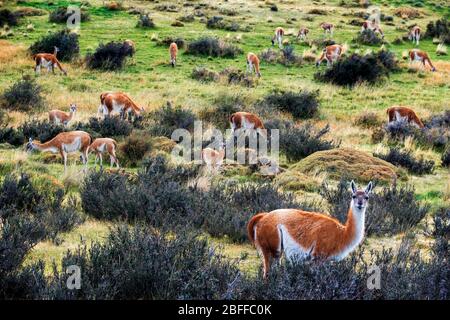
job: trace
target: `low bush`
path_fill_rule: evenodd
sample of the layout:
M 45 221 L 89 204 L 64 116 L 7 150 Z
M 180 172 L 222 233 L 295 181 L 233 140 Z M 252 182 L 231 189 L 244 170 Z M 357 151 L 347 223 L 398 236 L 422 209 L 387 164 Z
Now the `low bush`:
M 419 201 L 415 198 L 414 188 L 410 186 L 403 186 L 399 187 L 396 184 L 384 187 L 371 195 L 366 214 L 366 235 L 389 236 L 406 231 L 415 226 L 422 220 L 430 209 L 428 205 L 421 205 Z M 331 188 L 326 184 L 322 185 L 321 194 L 328 202 L 331 210 L 331 215 L 335 217 L 341 222 L 345 223 L 351 199 L 351 192 L 349 188 L 349 181 L 344 178 L 338 184 L 337 188 Z
M 207 28 L 212 29 L 220 29 L 230 31 L 238 31 L 240 30 L 240 26 L 237 22 L 229 21 L 224 20 L 224 18 L 219 16 L 214 16 L 207 20 L 206 24 Z
M 195 20 L 195 16 L 192 14 L 186 14 L 188 15 L 184 15 L 178 18 L 179 21 L 187 23 L 194 22 Z
M 25 137 L 21 131 L 15 129 L 10 127 L 5 127 L 7 128 L 0 128 L 0 143 L 5 143 L 5 142 L 17 147 L 23 145 L 25 142 Z
M 442 162 L 442 166 L 447 167 L 449 167 L 450 165 L 450 144 L 447 144 L 447 145 L 443 153 L 441 158 Z
M 262 61 L 273 64 L 276 63 L 279 59 L 279 51 L 270 48 L 261 52 L 258 56 L 260 59 Z
M 152 145 L 149 137 L 141 132 L 134 132 L 124 140 L 119 146 L 119 150 L 120 154 L 119 157 L 121 161 L 122 165 L 134 167 L 138 165 L 147 154 L 151 151 Z
M 389 70 L 381 63 L 376 55 L 371 54 L 362 56 L 353 53 L 351 56 L 339 60 L 323 72 L 315 73 L 315 79 L 324 82 L 330 82 L 337 85 L 346 86 L 352 86 L 358 83 L 363 82 L 374 83 L 379 80 L 384 76 L 389 74 Z
M 371 29 L 367 29 L 362 32 L 359 32 L 357 36 L 353 40 L 353 42 L 361 44 L 374 46 L 378 46 L 383 43 L 383 39 L 376 33 L 372 30 Z
M 30 138 L 38 140 L 42 142 L 46 142 L 52 139 L 58 134 L 62 132 L 67 131 L 64 126 L 51 123 L 46 120 L 41 120 L 33 119 L 35 120 L 28 121 L 22 124 L 18 129 L 22 133 L 25 138 Z
M 109 137 L 126 136 L 130 135 L 133 129 L 133 125 L 128 122 L 123 120 L 118 116 L 106 116 L 103 120 L 96 117 L 90 117 L 88 123 L 77 123 L 75 126 L 77 130 L 82 130 L 87 132 L 94 137 Z
M 395 15 L 404 19 L 414 19 L 422 16 L 419 10 L 411 7 L 398 7 L 394 12 Z
M 379 50 L 378 52 L 374 54 L 378 62 L 382 64 L 386 70 L 390 72 L 394 72 L 399 70 L 398 62 L 393 52 L 386 50 Z
M 303 62 L 302 56 L 298 55 L 294 52 L 294 47 L 290 45 L 286 45 L 281 51 L 281 56 L 278 61 L 282 64 L 287 66 L 294 65 L 299 65 Z
M 87 66 L 91 69 L 98 69 L 112 71 L 119 70 L 123 68 L 125 64 L 127 57 L 131 57 L 134 55 L 134 51 L 132 47 L 121 42 L 110 42 L 106 44 L 100 44 L 94 53 L 89 54 L 86 56 Z
M 373 155 L 395 165 L 401 166 L 405 168 L 410 172 L 416 174 L 429 174 L 433 172 L 434 168 L 434 161 L 430 160 L 420 159 L 415 159 L 411 152 L 403 151 L 399 149 L 394 147 L 395 148 L 391 148 L 387 154 L 375 154 Z
M 155 24 L 152 19 L 153 18 L 150 18 L 148 14 L 141 14 L 139 17 L 137 24 L 137 27 L 142 28 L 155 28 Z
M 243 71 L 243 70 L 232 67 L 227 67 L 229 68 L 226 68 L 220 72 L 220 76 L 226 77 L 225 78 L 228 84 L 237 85 L 241 85 L 247 87 L 254 87 L 256 83 L 256 80 L 250 75 L 246 72 Z
M 167 104 L 156 110 L 148 114 L 146 118 L 149 123 L 145 124 L 151 134 L 155 136 L 165 136 L 170 138 L 173 132 L 177 129 L 185 129 L 191 131 L 193 130 L 196 118 L 195 114 L 191 111 L 180 106 L 173 107 L 171 103 L 168 102 Z
M 13 26 L 17 26 L 19 22 L 18 17 L 16 14 L 8 9 L 0 9 L 0 27 L 8 26 L 12 27 Z
M 68 12 L 68 7 L 58 7 L 50 13 L 49 17 L 49 21 L 55 23 L 67 23 L 70 17 L 72 16 L 73 12 L 69 11 Z M 90 16 L 88 12 L 82 9 L 80 11 L 81 15 L 80 16 L 80 22 L 85 22 L 90 20 Z
M 192 71 L 191 76 L 194 79 L 204 83 L 213 82 L 219 81 L 219 75 L 217 72 L 207 69 L 209 68 L 204 67 L 200 67 L 196 66 Z
M 55 45 L 60 50 L 57 54 L 58 60 L 63 61 L 71 61 L 79 56 L 79 45 L 78 34 L 71 32 L 68 30 L 63 30 L 58 32 L 52 33 L 42 37 L 31 45 L 29 49 L 31 54 L 46 53 L 53 53 Z
M 228 44 L 222 40 L 216 38 L 210 37 L 204 37 L 197 40 L 190 42 L 187 47 L 186 54 L 199 55 L 215 57 L 234 58 L 243 53 L 242 49 L 238 47 Z
M 359 126 L 365 128 L 374 128 L 379 127 L 382 123 L 378 116 L 375 112 L 368 111 L 364 111 L 355 118 L 354 123 Z
M 436 38 L 440 39 L 441 42 L 448 44 L 450 44 L 450 23 L 447 18 L 442 18 L 442 19 L 434 21 L 435 22 L 431 21 L 427 24 L 425 35 L 426 38 L 432 38 L 430 39 Z
M 319 15 L 327 15 L 328 13 L 328 11 L 323 9 L 314 8 L 310 10 L 309 9 L 308 14 Z
M 187 299 L 224 299 L 239 273 L 237 266 L 208 245 L 207 240 L 195 235 L 180 231 L 177 235 L 156 231 L 142 226 L 138 226 L 133 228 L 123 225 L 114 229 L 103 244 L 95 242 L 90 249 L 84 247 L 72 252 L 68 252 L 63 259 L 62 271 L 71 265 L 79 265 L 83 271 L 81 290 L 68 290 L 66 284 L 69 275 L 64 272 L 55 272 L 51 286 L 52 298 L 57 299 Z
M 41 86 L 37 84 L 35 80 L 30 77 L 23 77 L 22 79 L 15 83 L 9 88 L 4 91 L 1 97 L 1 101 L 2 107 L 7 109 L 25 112 L 36 111 L 42 107 L 45 99 L 41 96 L 42 90 Z
M 264 108 L 270 108 L 281 111 L 290 113 L 294 119 L 308 119 L 317 116 L 319 107 L 319 91 L 314 91 L 302 90 L 298 92 L 286 91 L 275 91 L 264 98 L 261 103 Z
M 186 43 L 184 39 L 180 37 L 174 37 L 168 36 L 170 37 L 165 37 L 164 39 L 158 40 L 157 44 L 169 47 L 171 43 L 175 42 L 176 43 L 178 48 L 180 49 L 185 47 Z
M 384 127 L 386 132 L 387 132 L 389 139 L 396 140 L 402 140 L 406 138 L 407 137 L 413 137 L 418 136 L 420 135 L 419 131 L 421 130 L 417 128 L 417 127 L 409 123 L 408 121 L 403 120 L 401 121 L 396 121 L 390 122 Z
M 212 106 L 202 109 L 199 113 L 199 118 L 204 121 L 210 122 L 217 128 L 221 130 L 225 130 L 230 127 L 229 120 L 231 115 L 236 112 L 242 111 L 244 104 L 245 106 L 244 98 L 239 94 L 226 94 L 222 93 L 217 95 Z
M 333 149 L 339 146 L 339 143 L 323 139 L 323 136 L 327 134 L 331 128 L 327 125 L 323 128 L 319 130 L 309 123 L 306 123 L 302 125 L 295 125 L 291 122 L 274 120 L 265 122 L 265 126 L 269 131 L 269 135 L 271 129 L 279 129 L 279 145 L 280 151 L 284 153 L 289 161 L 298 161 L 317 151 Z

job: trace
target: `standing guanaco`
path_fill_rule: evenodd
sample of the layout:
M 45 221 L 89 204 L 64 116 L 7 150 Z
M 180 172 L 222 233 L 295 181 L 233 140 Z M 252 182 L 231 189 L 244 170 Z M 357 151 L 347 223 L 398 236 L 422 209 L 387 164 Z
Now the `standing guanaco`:
M 414 43 L 415 42 L 418 47 L 421 35 L 421 28 L 418 26 L 413 26 L 410 31 L 408 36 L 409 40 L 410 40 Z
M 48 114 L 50 123 L 60 124 L 60 123 L 64 125 L 65 126 L 69 125 L 68 124 L 73 118 L 76 112 L 77 108 L 76 104 L 71 104 L 69 109 L 69 113 L 58 110 L 50 110 Z
M 41 67 L 46 67 L 48 72 L 52 71 L 53 74 L 54 72 L 54 66 L 56 65 L 61 71 L 64 75 L 67 75 L 67 73 L 63 68 L 57 58 L 57 52 L 59 52 L 59 50 L 55 45 L 54 49 L 54 53 L 53 54 L 47 53 L 40 53 L 32 56 L 36 64 L 34 69 L 37 74 L 40 74 L 40 71 Z
M 393 106 L 389 108 L 386 110 L 389 119 L 388 122 L 392 122 L 405 120 L 409 123 L 415 125 L 420 128 L 424 128 L 424 124 L 423 123 L 414 111 L 410 108 L 403 106 Z
M 301 27 L 303 28 L 300 28 L 299 33 L 298 31 L 297 39 L 301 39 L 301 40 L 305 41 L 309 32 L 309 29 L 305 27 Z
M 170 62 L 173 68 L 174 67 L 176 66 L 177 55 L 178 51 L 178 47 L 176 43 L 174 42 L 173 41 L 170 45 L 169 50 L 170 58 Z
M 253 53 L 249 52 L 247 56 L 247 72 L 251 74 L 253 72 L 253 68 L 255 71 L 255 75 L 256 73 L 257 77 L 261 77 L 260 68 L 260 61 L 257 55 Z
M 424 68 L 426 67 L 426 63 L 427 61 L 431 68 L 432 73 L 433 72 L 437 71 L 436 70 L 431 61 L 428 54 L 424 51 L 418 49 L 414 49 L 410 51 L 409 50 L 410 62 L 411 64 L 413 61 L 417 61 L 422 62 Z
M 87 153 L 89 154 L 92 152 L 94 152 L 96 156 L 95 159 L 95 167 L 97 164 L 98 159 L 100 159 L 100 167 L 103 168 L 103 158 L 102 154 L 106 152 L 109 154 L 110 157 L 111 169 L 115 163 L 118 169 L 119 167 L 119 163 L 118 159 L 116 155 L 117 143 L 114 139 L 108 138 L 97 138 L 89 145 Z
M 328 32 L 332 38 L 334 27 L 334 25 L 330 23 L 324 22 L 320 24 L 320 26 L 324 31 L 324 35 L 326 36 Z
M 274 46 L 276 41 L 278 44 L 279 48 L 282 48 L 282 40 L 285 33 L 284 29 L 282 27 L 278 27 L 275 29 L 275 33 L 273 37 L 272 38 L 271 43 L 272 41 L 272 46 Z
M 316 68 L 320 65 L 323 60 L 327 60 L 327 66 L 329 66 L 339 58 L 346 50 L 346 45 L 341 45 L 335 44 L 333 45 L 327 46 L 323 51 L 321 55 L 316 62 Z

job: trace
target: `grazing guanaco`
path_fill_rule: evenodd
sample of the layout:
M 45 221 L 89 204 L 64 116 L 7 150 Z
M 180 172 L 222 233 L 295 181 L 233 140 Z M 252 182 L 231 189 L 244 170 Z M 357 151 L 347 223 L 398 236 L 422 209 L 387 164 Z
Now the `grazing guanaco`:
M 52 71 L 53 74 L 54 72 L 54 66 L 56 65 L 61 71 L 64 75 L 67 75 L 67 73 L 63 68 L 57 58 L 57 52 L 59 52 L 59 50 L 55 45 L 54 49 L 54 53 L 53 54 L 47 53 L 41 53 L 33 55 L 33 58 L 35 62 L 35 66 L 34 69 L 36 73 L 36 74 L 40 74 L 40 71 L 41 67 L 46 67 L 48 72 Z
M 334 25 L 330 23 L 328 23 L 324 22 L 320 24 L 320 26 L 324 31 L 324 35 L 326 36 L 328 32 L 332 38 L 334 27 Z
M 223 163 L 223 161 L 225 154 L 225 149 L 223 148 L 219 149 L 221 150 L 216 150 L 208 147 L 209 148 L 204 148 L 201 153 L 203 161 L 204 161 L 209 171 L 215 170 L 219 170 Z
M 110 161 L 111 169 L 115 163 L 118 169 L 119 167 L 119 163 L 118 159 L 116 155 L 117 143 L 114 139 L 108 138 L 97 138 L 92 142 L 88 148 L 88 154 L 94 152 L 96 156 L 95 159 L 95 167 L 97 164 L 98 159 L 100 159 L 100 167 L 103 168 L 103 153 L 107 152 L 110 157 Z
M 335 45 L 326 46 L 328 47 L 324 48 L 321 55 L 316 62 L 316 68 L 320 65 L 323 60 L 327 60 L 327 66 L 329 66 L 339 58 L 345 51 L 345 46 L 334 44 Z
M 370 181 L 365 190 L 357 190 L 355 183 L 351 182 L 352 197 L 347 215 L 347 220 L 345 224 L 341 224 L 337 219 L 325 214 L 294 209 L 280 209 L 265 213 L 258 213 L 249 220 L 247 227 L 248 237 L 263 257 L 264 278 L 267 278 L 271 263 L 273 259 L 279 259 L 283 253 L 288 261 L 304 259 L 310 256 L 318 260 L 342 260 L 360 244 L 364 237 L 365 212 L 367 208 L 369 196 L 373 187 Z
M 174 42 L 173 41 L 170 45 L 169 50 L 170 58 L 170 62 L 173 68 L 174 67 L 176 66 L 177 55 L 178 51 L 178 47 L 176 43 Z
M 282 48 L 282 40 L 285 33 L 285 31 L 282 27 L 278 27 L 275 29 L 275 33 L 273 37 L 272 38 L 271 43 L 272 41 L 272 46 L 274 46 L 276 41 L 278 44 L 279 48 Z
M 376 33 L 379 33 L 381 36 L 383 40 L 384 38 L 384 34 L 381 28 L 378 23 L 376 23 L 368 20 L 363 22 L 361 30 L 361 33 L 366 30 L 371 30 Z
M 248 130 L 246 129 L 254 130 L 258 133 L 265 137 L 267 136 L 266 131 L 264 125 L 258 116 L 248 112 L 236 112 L 230 116 L 230 124 L 233 136 L 235 131 L 239 129 Z
M 403 106 L 393 106 L 391 107 L 386 110 L 389 119 L 388 121 L 389 123 L 397 121 L 406 121 L 420 128 L 424 128 L 424 124 L 423 123 L 414 111 L 410 108 Z
M 414 43 L 415 42 L 418 47 L 421 35 L 421 28 L 418 26 L 413 26 L 410 31 L 408 36 L 409 40 L 410 40 Z
M 430 65 L 432 73 L 433 72 L 437 71 L 436 70 L 431 61 L 428 54 L 424 51 L 418 49 L 414 49 L 410 51 L 409 50 L 410 63 L 414 62 L 412 61 L 417 61 L 422 62 L 424 69 L 426 66 L 426 61 Z
M 49 117 L 49 122 L 52 123 L 58 124 L 62 124 L 65 126 L 69 125 L 68 124 L 73 118 L 77 110 L 77 106 L 75 104 L 71 104 L 69 109 L 69 113 L 58 110 L 53 110 L 49 111 L 48 115 Z
M 88 155 L 87 151 L 89 146 L 91 142 L 91 138 L 89 134 L 83 131 L 71 131 L 69 132 L 64 132 L 60 133 L 55 137 L 49 141 L 44 143 L 40 143 L 39 141 L 29 138 L 26 148 L 28 152 L 35 150 L 38 150 L 43 152 L 60 153 L 63 160 L 64 166 L 65 171 L 67 167 L 67 156 L 68 154 L 80 151 L 83 164 L 87 167 Z
M 129 120 L 131 113 L 132 113 L 136 116 L 140 116 L 144 109 L 143 107 L 138 107 L 134 102 L 127 94 L 120 92 L 105 92 L 100 95 L 100 105 L 98 109 L 98 114 L 109 115 L 114 112 L 119 113 L 122 119 L 124 119 L 126 115 Z
M 305 41 L 309 32 L 309 29 L 305 27 L 302 28 L 301 27 L 297 35 L 297 39 L 301 39 L 301 40 Z
M 257 55 L 253 53 L 249 52 L 247 56 L 247 72 L 251 74 L 253 72 L 253 68 L 255 71 L 255 75 L 256 73 L 257 77 L 261 77 L 260 68 L 260 61 Z

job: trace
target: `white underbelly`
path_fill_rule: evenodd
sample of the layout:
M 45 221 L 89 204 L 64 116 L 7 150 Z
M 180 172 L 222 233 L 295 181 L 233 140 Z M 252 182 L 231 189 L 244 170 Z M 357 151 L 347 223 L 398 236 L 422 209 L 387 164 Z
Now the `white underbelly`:
M 282 248 L 284 252 L 286 258 L 290 261 L 301 260 L 307 258 L 311 253 L 313 248 L 305 248 L 300 245 L 289 233 L 286 227 L 282 223 L 278 227 L 280 232 Z
M 63 144 L 63 150 L 68 153 L 70 153 L 75 152 L 79 150 L 81 146 L 81 139 L 80 137 L 76 137 L 73 142 L 69 144 Z

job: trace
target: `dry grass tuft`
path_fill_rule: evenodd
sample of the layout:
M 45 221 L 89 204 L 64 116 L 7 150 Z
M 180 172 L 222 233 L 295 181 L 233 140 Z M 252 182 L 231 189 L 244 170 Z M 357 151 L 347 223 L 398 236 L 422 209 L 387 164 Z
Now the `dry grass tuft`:
M 394 12 L 395 15 L 404 19 L 412 19 L 421 17 L 421 12 L 417 9 L 409 7 L 398 7 Z

